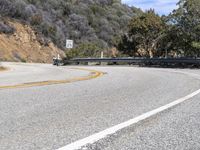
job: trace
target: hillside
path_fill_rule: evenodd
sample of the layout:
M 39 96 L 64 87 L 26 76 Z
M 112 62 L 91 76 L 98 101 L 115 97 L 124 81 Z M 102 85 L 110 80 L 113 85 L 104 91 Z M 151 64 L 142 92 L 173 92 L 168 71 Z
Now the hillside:
M 34 62 L 49 63 L 52 61 L 52 57 L 58 55 L 56 54 L 61 54 L 61 56 L 64 56 L 64 52 L 57 48 L 54 44 L 50 42 L 46 46 L 39 43 L 37 39 L 34 31 L 28 26 L 15 21 L 9 21 L 8 24 L 13 27 L 15 28 L 15 32 L 12 34 L 0 34 L 0 60 L 7 61 L 15 61 L 30 62 Z
M 9 34 L 13 34 L 15 30 L 15 27 L 4 23 L 5 18 L 8 18 L 12 20 L 16 20 L 21 23 L 29 25 L 36 33 L 37 40 L 44 45 L 48 45 L 49 42 L 53 42 L 56 46 L 63 50 L 65 49 L 65 43 L 66 39 L 74 39 L 76 47 L 83 43 L 90 43 L 95 44 L 99 47 L 103 49 L 109 48 L 114 46 L 118 42 L 119 38 L 126 30 L 126 26 L 130 19 L 135 15 L 142 12 L 134 7 L 129 7 L 125 5 L 122 5 L 120 0 L 53 0 L 46 0 L 48 1 L 40 0 L 0 0 L 0 33 Z

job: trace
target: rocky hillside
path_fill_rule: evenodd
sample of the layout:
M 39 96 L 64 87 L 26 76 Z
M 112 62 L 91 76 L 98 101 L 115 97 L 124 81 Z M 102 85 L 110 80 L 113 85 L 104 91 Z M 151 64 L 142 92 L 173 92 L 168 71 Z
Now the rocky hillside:
M 107 49 L 112 47 L 117 44 L 121 35 L 126 31 L 126 26 L 130 19 L 134 16 L 142 12 L 134 7 L 129 7 L 122 4 L 120 0 L 44 0 L 0 0 L 0 31 L 1 37 L 5 40 L 1 40 L 0 50 L 1 54 L 0 57 L 2 57 L 2 53 L 4 54 L 7 49 L 8 49 L 6 44 L 10 40 L 15 44 L 10 47 L 8 55 L 15 59 L 28 60 L 24 57 L 31 58 L 30 62 L 41 58 L 33 58 L 34 53 L 33 55 L 32 51 L 41 53 L 46 52 L 44 55 L 47 55 L 48 52 L 41 49 L 45 48 L 52 49 L 52 42 L 58 47 L 63 50 L 65 50 L 65 43 L 66 39 L 73 39 L 75 42 L 75 46 L 77 47 L 83 43 L 95 44 L 97 46 L 102 49 Z M 35 38 L 33 42 L 37 42 L 37 46 L 35 47 L 31 44 L 23 48 L 21 46 L 28 42 L 26 38 L 22 41 L 22 44 L 18 43 L 21 41 L 15 41 L 18 37 L 19 28 L 18 27 L 23 25 L 10 23 L 6 23 L 7 17 L 11 20 L 16 20 L 13 22 L 20 22 L 29 26 L 35 31 Z M 23 49 L 23 55 L 19 57 L 17 49 Z M 24 26 L 24 31 L 28 33 L 27 26 Z M 16 47 L 16 43 L 19 45 Z M 2 58 L 9 59 L 7 57 Z M 24 54 L 28 53 L 28 55 Z
M 56 47 L 52 42 L 49 42 L 48 45 L 42 45 L 42 44 L 38 42 L 35 32 L 28 25 L 24 25 L 16 21 L 6 21 L 8 25 L 13 27 L 15 30 L 13 34 L 9 34 L 1 33 L 0 36 L 0 60 L 7 61 L 13 61 L 30 62 L 34 62 L 49 63 L 52 61 L 52 57 L 58 55 L 56 54 L 61 54 L 61 56 L 64 56 L 64 52 Z

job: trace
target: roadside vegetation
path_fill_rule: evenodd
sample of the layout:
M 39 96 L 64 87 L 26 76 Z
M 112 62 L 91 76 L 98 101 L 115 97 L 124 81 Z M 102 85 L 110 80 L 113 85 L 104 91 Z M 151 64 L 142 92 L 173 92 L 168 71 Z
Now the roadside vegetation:
M 200 0 L 180 0 L 178 4 L 178 9 L 174 10 L 170 15 L 166 16 L 159 16 L 152 10 L 145 12 L 138 16 L 132 18 L 128 25 L 128 32 L 122 36 L 118 48 L 121 52 L 130 56 L 134 56 L 157 57 L 166 57 L 167 55 L 171 57 L 200 57 Z

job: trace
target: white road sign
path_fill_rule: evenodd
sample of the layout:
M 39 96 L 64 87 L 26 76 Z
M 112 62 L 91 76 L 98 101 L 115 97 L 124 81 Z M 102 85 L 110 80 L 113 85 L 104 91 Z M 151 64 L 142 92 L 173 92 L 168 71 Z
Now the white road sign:
M 73 40 L 66 40 L 66 48 L 71 49 L 69 48 L 73 48 L 73 42 L 74 44 Z

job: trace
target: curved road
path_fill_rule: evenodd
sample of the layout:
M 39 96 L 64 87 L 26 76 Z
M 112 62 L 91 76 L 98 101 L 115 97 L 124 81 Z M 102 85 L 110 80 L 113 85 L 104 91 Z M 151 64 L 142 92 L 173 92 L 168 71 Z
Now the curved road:
M 39 149 L 48 150 L 61 148 L 69 144 L 141 115 L 145 113 L 170 103 L 176 100 L 186 96 L 200 89 L 200 70 L 178 69 L 163 69 L 147 68 L 125 67 L 89 67 L 86 66 L 77 68 L 86 68 L 91 70 L 95 70 L 106 73 L 98 78 L 76 82 L 60 84 L 8 89 L 0 89 L 0 150 L 25 150 L 30 149 L 41 150 Z M 96 150 L 104 149 L 108 150 L 153 149 L 200 149 L 200 95 L 197 94 L 180 104 L 136 124 L 131 125 L 115 133 L 92 144 L 87 145 L 82 149 L 92 149 Z M 10 70 L 6 72 L 0 72 L 0 86 L 13 85 L 32 82 L 38 82 L 50 80 L 63 80 L 82 77 L 92 74 L 85 70 L 74 70 L 72 66 L 62 67 L 56 67 L 51 65 L 33 64 L 4 63 Z

